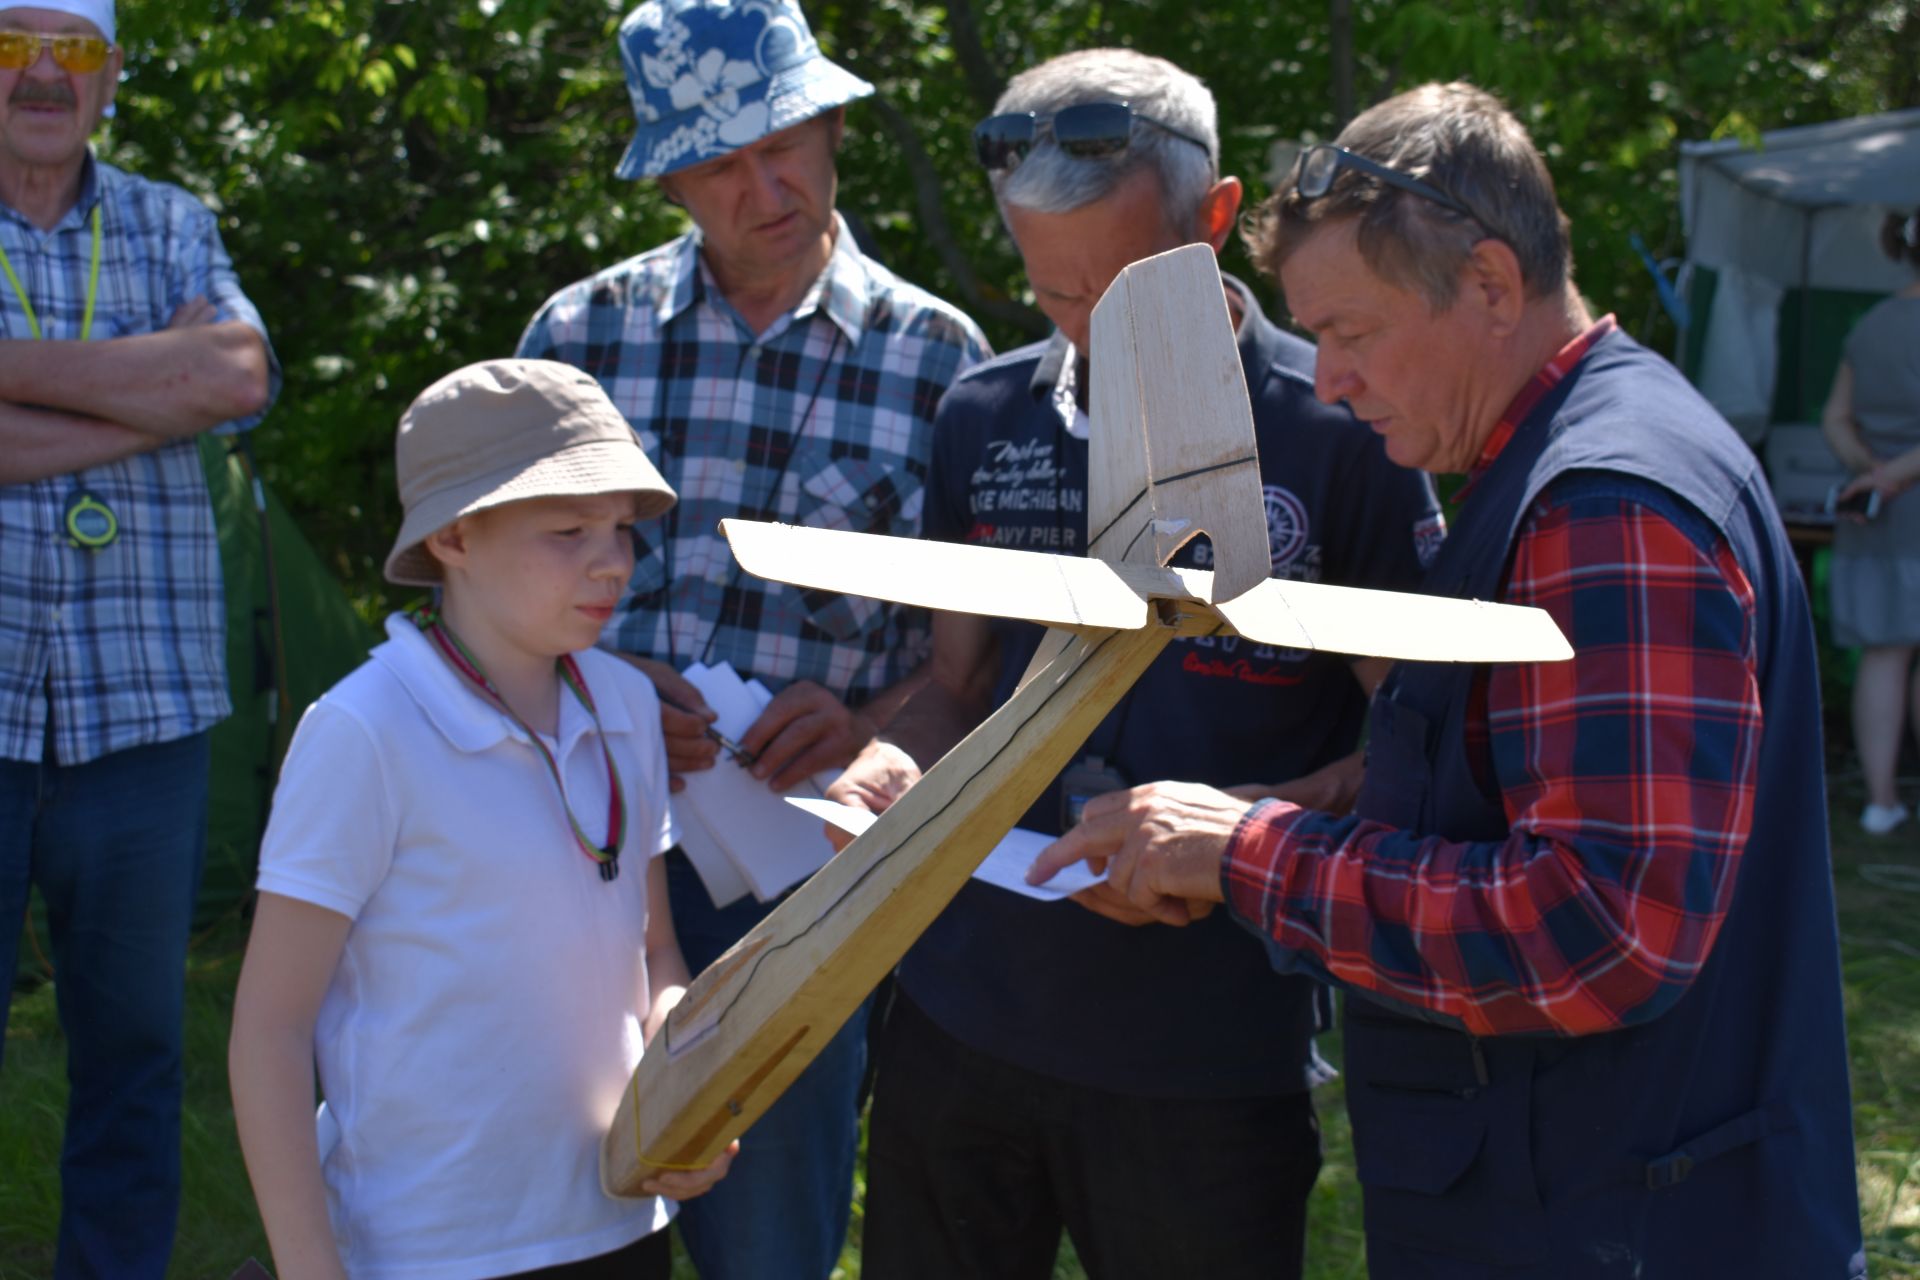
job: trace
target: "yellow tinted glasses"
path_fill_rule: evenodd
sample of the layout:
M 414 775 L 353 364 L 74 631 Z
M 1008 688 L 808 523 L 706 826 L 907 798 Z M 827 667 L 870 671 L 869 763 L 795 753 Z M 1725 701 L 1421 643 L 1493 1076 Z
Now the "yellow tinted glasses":
M 81 35 L 60 35 L 14 30 L 0 30 L 0 69 L 24 69 L 37 61 L 43 48 L 50 47 L 55 64 L 67 72 L 84 74 L 98 71 L 106 64 L 112 45 L 101 37 Z

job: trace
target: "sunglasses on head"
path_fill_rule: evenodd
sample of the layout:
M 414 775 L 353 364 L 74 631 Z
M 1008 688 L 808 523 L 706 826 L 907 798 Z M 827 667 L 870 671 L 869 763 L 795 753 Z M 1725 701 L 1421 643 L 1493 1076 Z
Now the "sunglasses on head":
M 56 65 L 68 73 L 89 73 L 100 70 L 106 63 L 112 47 L 110 42 L 98 36 L 55 34 L 14 30 L 0 30 L 0 68 L 17 70 L 29 67 L 38 61 L 43 49 L 50 48 Z
M 1012 170 L 1026 157 L 1043 133 L 1050 133 L 1060 150 L 1076 158 L 1098 158 L 1118 154 L 1128 149 L 1134 122 L 1147 124 L 1212 154 L 1204 141 L 1138 112 L 1125 102 L 1092 102 L 1065 107 L 1045 118 L 1030 112 L 1000 114 L 985 119 L 974 127 L 973 136 L 977 158 L 985 169 L 993 171 Z
M 1340 170 L 1344 168 L 1367 174 L 1402 190 L 1412 193 L 1477 222 L 1478 218 L 1459 201 L 1424 181 L 1335 145 L 1324 144 L 1312 147 L 1301 153 L 1296 162 L 1293 177 L 1294 189 L 1303 201 L 1311 201 L 1325 196 L 1330 190 Z

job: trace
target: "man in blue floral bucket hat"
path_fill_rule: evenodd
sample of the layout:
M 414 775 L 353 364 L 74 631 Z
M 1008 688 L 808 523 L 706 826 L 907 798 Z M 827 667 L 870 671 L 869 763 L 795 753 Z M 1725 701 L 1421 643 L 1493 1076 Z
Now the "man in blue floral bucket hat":
M 824 56 L 798 7 L 784 0 L 657 0 L 632 12 L 617 36 L 639 129 L 617 172 L 653 181 L 693 222 L 687 234 L 559 291 L 524 332 L 518 354 L 576 364 L 599 380 L 682 500 L 670 516 L 639 525 L 635 574 L 601 641 L 646 669 L 663 694 L 663 726 L 676 776 L 739 767 L 776 792 L 849 762 L 892 717 L 928 647 L 924 617 L 862 598 L 802 591 L 744 576 L 717 531 L 720 518 L 738 516 L 905 536 L 920 535 L 935 406 L 954 377 L 990 354 L 970 319 L 864 256 L 835 208 L 844 107 L 874 89 Z M 682 1207 L 681 1234 L 704 1280 L 824 1280 L 836 1263 L 848 1226 L 866 1017 L 864 1008 L 748 1134 L 724 1188 Z M 781 893 L 758 891 L 682 809 L 683 848 L 667 855 L 672 914 L 690 967 L 703 969 L 774 907 Z M 697 664 L 759 680 L 774 696 L 722 760 L 706 730 L 714 715 L 686 671 Z

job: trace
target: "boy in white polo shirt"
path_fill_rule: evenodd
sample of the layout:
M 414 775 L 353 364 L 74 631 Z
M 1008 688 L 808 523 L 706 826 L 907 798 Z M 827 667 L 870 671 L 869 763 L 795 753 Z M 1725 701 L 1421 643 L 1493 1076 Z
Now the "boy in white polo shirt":
M 699 1194 L 724 1174 L 731 1152 L 704 1171 L 660 1174 L 643 1200 L 611 1200 L 599 1190 L 598 1146 L 640 1052 L 688 981 L 669 915 L 661 853 L 674 843 L 657 696 L 638 670 L 592 648 L 632 570 L 631 524 L 661 514 L 675 498 L 593 377 L 556 362 L 512 360 L 469 366 L 427 389 L 402 417 L 395 451 L 405 523 L 384 569 L 391 582 L 443 587 L 440 607 L 388 619 L 389 641 L 306 713 L 289 753 L 261 854 L 259 905 L 236 999 L 229 1067 L 242 1145 L 280 1277 L 472 1280 L 513 1275 L 667 1277 L 669 1203 Z M 314 1062 L 324 1103 L 315 1135 Z

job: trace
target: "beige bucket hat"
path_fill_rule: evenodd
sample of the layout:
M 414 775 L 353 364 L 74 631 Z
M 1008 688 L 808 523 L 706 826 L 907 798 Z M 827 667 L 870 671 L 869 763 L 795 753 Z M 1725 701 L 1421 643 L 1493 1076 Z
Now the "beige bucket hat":
M 648 458 L 630 426 L 591 374 L 556 361 L 504 359 L 472 364 L 445 377 L 422 392 L 401 418 L 396 439 L 397 482 L 404 515 L 402 527 L 384 566 L 385 578 L 400 585 L 434 586 L 441 581 L 440 566 L 422 544 L 428 536 L 462 516 L 502 504 L 539 497 L 627 492 L 638 494 L 637 519 L 653 519 L 673 505 L 677 496 Z

